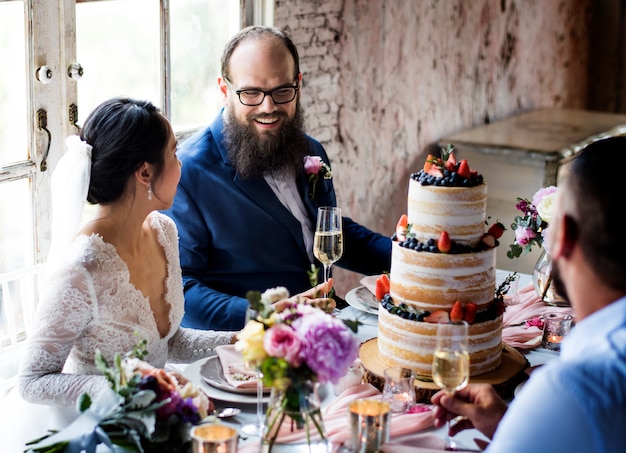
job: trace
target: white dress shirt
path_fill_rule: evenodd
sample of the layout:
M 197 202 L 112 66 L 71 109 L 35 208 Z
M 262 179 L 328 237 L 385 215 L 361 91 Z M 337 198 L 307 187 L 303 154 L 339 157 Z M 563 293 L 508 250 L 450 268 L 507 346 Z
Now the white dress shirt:
M 289 177 L 266 174 L 264 178 L 279 200 L 294 216 L 301 223 L 302 232 L 307 254 L 311 262 L 314 263 L 313 248 L 314 226 L 308 215 L 305 207 L 297 188 L 295 178 Z

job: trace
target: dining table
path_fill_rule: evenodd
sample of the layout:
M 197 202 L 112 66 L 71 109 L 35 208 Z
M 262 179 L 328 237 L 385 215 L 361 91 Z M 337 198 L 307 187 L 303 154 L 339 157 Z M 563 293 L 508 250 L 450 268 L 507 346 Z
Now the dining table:
M 257 406 L 257 396 L 253 393 L 235 393 L 209 384 L 205 378 L 208 366 L 207 361 L 216 360 L 215 356 L 199 360 L 179 369 L 183 375 L 201 388 L 213 401 L 218 412 L 230 406 L 241 410 L 236 416 L 228 418 L 211 418 L 210 422 L 223 423 L 238 429 L 247 424 L 252 424 L 258 421 Z M 431 425 L 414 433 L 403 429 L 401 435 L 391 437 L 383 447 L 383 452 L 392 453 L 399 452 L 428 453 L 444 451 L 445 428 L 436 428 Z M 377 337 L 378 332 L 378 319 L 376 311 L 362 306 L 348 293 L 346 299 L 349 305 L 336 314 L 339 319 L 356 320 L 360 323 L 356 337 L 362 343 Z M 525 347 L 523 342 L 517 350 L 524 355 L 529 365 L 527 372 L 558 357 L 558 351 L 545 349 L 539 345 Z M 457 434 L 454 438 L 461 451 L 481 451 L 480 445 L 490 440 L 475 429 L 469 429 Z M 340 396 L 342 389 L 329 383 L 319 385 L 319 392 L 323 410 Z M 239 431 L 239 451 L 244 453 L 260 451 L 260 437 L 247 435 Z M 527 274 L 519 274 L 514 293 L 508 297 L 513 301 L 517 298 L 517 294 L 532 291 L 532 277 Z M 303 438 L 302 444 L 292 445 L 275 444 L 272 451 L 277 453 L 284 452 L 294 453 L 319 450 L 309 449 Z M 333 444 L 333 453 L 350 452 L 343 444 Z M 266 392 L 262 399 L 262 416 L 263 416 L 269 396 Z M 497 280 L 501 281 L 509 272 L 498 269 Z M 514 329 L 525 322 L 519 322 L 520 312 L 511 324 Z M 345 413 L 345 430 L 348 431 L 348 413 L 346 408 Z M 571 311 L 571 308 L 558 308 L 562 311 Z M 553 307 L 545 307 L 545 312 L 551 311 Z M 524 385 L 522 381 L 514 393 Z M 393 429 L 394 417 L 391 421 Z M 503 332 L 508 328 L 504 325 Z M 535 307 L 533 314 L 538 311 Z

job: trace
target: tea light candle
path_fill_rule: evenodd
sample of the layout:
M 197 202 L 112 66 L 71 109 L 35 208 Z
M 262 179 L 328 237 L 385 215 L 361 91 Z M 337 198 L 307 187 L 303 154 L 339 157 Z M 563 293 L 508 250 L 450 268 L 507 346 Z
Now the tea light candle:
M 564 340 L 563 336 L 556 335 L 552 334 L 549 334 L 547 338 L 547 342 L 550 343 L 554 344 L 556 343 L 560 343 Z
M 238 437 L 237 431 L 233 428 L 228 426 L 216 424 L 204 424 L 196 426 L 191 430 L 192 444 L 192 453 L 236 453 L 237 449 Z
M 565 313 L 558 313 L 554 312 L 552 313 L 547 313 L 543 316 L 544 324 L 544 329 L 542 343 L 545 348 L 558 351 L 560 349 L 560 345 L 569 333 L 573 319 L 572 315 Z
M 360 399 L 353 402 L 349 405 L 351 442 L 352 451 L 360 453 L 374 453 L 380 451 L 380 447 L 389 439 L 390 419 L 390 403 L 375 399 Z

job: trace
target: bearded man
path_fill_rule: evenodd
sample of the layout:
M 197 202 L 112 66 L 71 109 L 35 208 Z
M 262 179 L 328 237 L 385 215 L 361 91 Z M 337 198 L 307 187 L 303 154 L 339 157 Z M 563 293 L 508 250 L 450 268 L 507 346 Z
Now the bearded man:
M 331 175 L 329 158 L 319 142 L 306 135 L 300 99 L 302 83 L 297 49 L 290 38 L 281 30 L 271 27 L 251 26 L 237 33 L 225 47 L 221 62 L 221 75 L 217 80 L 226 105 L 210 126 L 186 140 L 179 148 L 178 155 L 183 164 L 181 178 L 173 206 L 167 213 L 176 221 L 180 236 L 180 255 L 185 295 L 185 316 L 181 325 L 198 329 L 237 330 L 242 328 L 248 314 L 248 302 L 245 296 L 248 291 L 284 286 L 294 295 L 311 287 L 309 273 L 312 263 L 319 267 L 312 250 L 317 207 L 337 205 L 332 179 L 323 177 Z M 392 243 L 389 238 L 371 231 L 348 218 L 343 218 L 344 254 L 337 265 L 362 274 L 370 275 L 389 271 Z M 305 162 L 324 162 L 322 168 L 314 166 L 314 175 L 304 169 Z

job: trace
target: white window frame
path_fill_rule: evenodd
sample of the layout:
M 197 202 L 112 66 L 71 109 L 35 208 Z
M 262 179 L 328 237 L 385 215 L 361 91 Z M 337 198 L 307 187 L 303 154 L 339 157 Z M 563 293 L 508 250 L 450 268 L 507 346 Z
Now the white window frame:
M 77 63 L 76 38 L 76 3 L 101 0 L 23 0 L 26 38 L 27 110 L 28 134 L 26 159 L 6 165 L 0 165 L 0 184 L 30 178 L 30 197 L 33 208 L 33 259 L 24 269 L 13 269 L 0 275 L 0 282 L 5 294 L 0 303 L 9 304 L 12 297 L 8 293 L 9 284 L 16 281 L 26 289 L 28 302 L 21 307 L 7 307 L 9 312 L 17 308 L 23 311 L 27 332 L 32 322 L 35 308 L 38 302 L 37 284 L 45 266 L 45 261 L 51 240 L 51 175 L 64 151 L 64 141 L 67 136 L 80 132 L 70 107 L 78 105 L 78 95 L 77 82 L 68 75 L 69 64 Z M 172 70 L 170 60 L 169 5 L 172 0 L 160 0 L 161 96 L 162 110 L 169 119 L 171 110 L 170 75 Z M 273 24 L 274 0 L 223 0 L 240 2 L 242 28 L 248 24 Z M 0 356 L 13 347 L 21 347 L 20 343 L 26 338 L 27 333 L 11 329 L 10 339 L 0 339 Z M 37 69 L 47 66 L 52 75 L 47 85 L 37 80 Z M 15 377 L 8 379 L 0 379 L 0 396 L 14 384 Z M 176 137 L 180 140 L 195 131 L 176 131 Z M 46 131 L 42 128 L 40 111 L 46 113 Z M 43 172 L 41 167 L 44 156 L 47 169 Z

